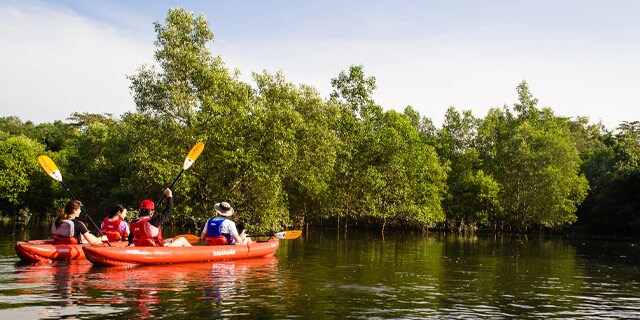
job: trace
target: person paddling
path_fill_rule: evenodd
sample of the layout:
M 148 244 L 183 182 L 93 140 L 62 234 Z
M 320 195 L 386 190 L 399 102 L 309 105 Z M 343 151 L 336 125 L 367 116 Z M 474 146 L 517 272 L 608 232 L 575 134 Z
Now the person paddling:
M 251 244 L 252 240 L 246 236 L 246 232 L 244 229 L 241 234 L 238 233 L 235 222 L 227 218 L 234 214 L 234 210 L 228 202 L 223 202 L 214 204 L 214 208 L 217 214 L 217 217 L 211 218 L 206 223 L 201 235 L 201 239 L 205 239 L 208 245 L 218 245 L 233 244 L 244 245 Z
M 52 224 L 51 229 L 54 241 L 54 244 L 76 244 L 81 243 L 102 244 L 101 240 L 90 233 L 84 223 L 74 220 L 79 216 L 81 212 L 82 203 L 77 200 L 70 200 L 60 212 Z
M 192 246 L 184 237 L 180 237 L 169 243 L 165 244 L 160 227 L 163 222 L 171 213 L 173 209 L 173 204 L 172 191 L 168 188 L 163 191 L 167 199 L 167 206 L 162 214 L 158 215 L 154 215 L 155 211 L 155 206 L 153 201 L 147 199 L 142 201 L 140 204 L 140 216 L 138 220 L 130 224 L 131 233 L 128 238 L 129 245 L 133 244 L 138 247 L 151 246 L 161 246 L 179 247 Z
M 121 205 L 117 205 L 111 209 L 109 213 L 109 216 L 104 218 L 101 224 L 101 232 L 107 236 L 107 238 L 110 242 L 123 241 L 129 236 L 130 232 L 129 225 L 124 220 L 128 210 Z

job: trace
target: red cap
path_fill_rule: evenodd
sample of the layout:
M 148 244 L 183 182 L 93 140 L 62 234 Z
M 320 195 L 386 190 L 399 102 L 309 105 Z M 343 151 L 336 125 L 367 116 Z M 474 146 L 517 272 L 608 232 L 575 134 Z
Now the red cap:
M 140 209 L 144 209 L 153 210 L 155 209 L 154 203 L 150 200 L 146 199 L 140 203 Z

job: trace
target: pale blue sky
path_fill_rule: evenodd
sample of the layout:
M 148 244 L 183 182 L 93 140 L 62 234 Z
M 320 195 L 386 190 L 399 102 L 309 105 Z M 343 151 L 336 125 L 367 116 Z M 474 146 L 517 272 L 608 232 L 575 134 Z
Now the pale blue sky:
M 250 81 L 251 71 L 282 71 L 290 82 L 312 85 L 326 98 L 331 92 L 330 79 L 353 64 L 364 64 L 366 74 L 377 77 L 378 89 L 373 97 L 386 109 L 402 110 L 408 104 L 440 125 L 447 107 L 452 106 L 459 110 L 471 109 L 477 117 L 485 117 L 488 108 L 514 104 L 516 97 L 515 87 L 525 79 L 542 106 L 551 106 L 561 116 L 588 116 L 593 122 L 601 120 L 611 130 L 622 121 L 640 120 L 640 109 L 636 97 L 637 78 L 640 73 L 640 1 L 171 1 L 36 1 L 0 0 L 0 116 L 15 115 L 38 123 L 65 119 L 73 111 L 120 114 L 134 109 L 126 75 L 133 74 L 140 65 L 153 62 L 154 40 L 153 21 L 163 22 L 169 7 L 182 7 L 206 16 L 216 36 L 211 51 L 221 56 L 229 68 L 241 70 L 243 80 Z

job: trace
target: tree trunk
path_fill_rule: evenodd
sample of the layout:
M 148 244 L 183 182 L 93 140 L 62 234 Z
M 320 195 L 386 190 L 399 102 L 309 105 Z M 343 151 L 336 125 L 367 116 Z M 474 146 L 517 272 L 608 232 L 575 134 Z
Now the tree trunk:
M 18 223 L 18 212 L 17 207 L 14 203 L 10 203 L 11 209 L 11 211 L 13 215 L 13 229 L 15 230 Z

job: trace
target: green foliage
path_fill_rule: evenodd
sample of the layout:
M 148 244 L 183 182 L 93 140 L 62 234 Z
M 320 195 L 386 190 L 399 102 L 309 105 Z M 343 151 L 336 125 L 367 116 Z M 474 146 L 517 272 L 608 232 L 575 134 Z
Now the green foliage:
M 337 78 L 331 79 L 331 84 L 334 90 L 331 94 L 331 98 L 336 99 L 341 103 L 348 105 L 353 113 L 358 113 L 362 117 L 369 113 L 369 109 L 373 104 L 372 94 L 376 88 L 375 77 L 365 77 L 364 68 L 362 65 L 354 65 L 350 67 L 348 72 L 341 71 Z
M 569 119 L 556 116 L 549 107 L 541 109 L 524 81 L 517 86 L 518 102 L 511 108 L 491 109 L 483 119 L 475 118 L 470 111 L 458 112 L 451 106 L 440 129 L 408 105 L 402 113 L 384 110 L 374 101 L 375 77 L 365 75 L 363 65 L 351 66 L 331 81 L 333 92 L 325 101 L 313 87 L 288 83 L 282 73 L 254 73 L 252 83 L 241 82 L 237 71 L 229 71 L 220 57 L 213 56 L 209 49 L 214 37 L 206 19 L 183 9 L 170 9 L 164 23 L 156 23 L 156 66 L 144 65 L 129 77 L 136 110 L 116 118 L 109 114 L 72 113 L 67 120 L 35 125 L 13 117 L 0 117 L 0 199 L 3 214 L 17 217 L 21 211 L 25 220 L 45 220 L 69 196 L 37 166 L 36 157 L 44 153 L 52 157 L 64 175 L 66 183 L 97 218 L 117 202 L 135 210 L 142 199 L 156 200 L 179 172 L 187 152 L 200 140 L 207 145 L 197 162 L 175 185 L 176 212 L 167 223 L 200 227 L 213 213 L 215 202 L 230 201 L 238 213 L 234 218 L 252 232 L 275 231 L 328 219 L 342 223 L 353 221 L 367 224 L 424 227 L 439 225 L 449 229 L 468 230 L 485 227 L 524 230 L 534 227 L 556 228 L 575 223 L 579 204 L 580 223 L 612 230 L 640 230 L 637 189 L 640 184 L 640 121 L 622 122 L 617 135 L 606 131 L 601 124 L 590 124 L 586 118 Z
M 500 186 L 491 175 L 485 174 L 481 167 L 482 162 L 477 147 L 477 133 L 480 121 L 473 116 L 470 111 L 466 111 L 461 115 L 451 106 L 447 111 L 442 129 L 439 133 L 437 138 L 438 154 L 449 163 L 450 172 L 447 179 L 448 191 L 443 203 L 445 208 L 448 227 L 460 230 L 475 229 L 480 225 L 488 226 L 490 221 L 495 221 L 497 214 L 501 209 L 499 196 Z
M 640 197 L 637 191 L 640 186 L 640 125 L 636 122 L 624 122 L 619 126 L 617 134 L 604 133 L 593 137 L 596 147 L 586 154 L 583 169 L 592 186 L 592 191 L 580 208 L 580 222 L 592 230 L 598 231 L 636 233 L 640 228 Z
M 573 141 L 567 123 L 554 116 L 550 109 L 536 110 L 537 99 L 533 99 L 524 81 L 518 87 L 520 102 L 514 106 L 518 116 L 512 116 L 506 108 L 502 114 L 496 110 L 491 111 L 479 131 L 483 145 L 486 170 L 492 174 L 501 185 L 500 202 L 504 210 L 494 223 L 501 225 L 505 224 L 523 231 L 532 226 L 554 227 L 572 223 L 577 219 L 575 214 L 577 207 L 585 198 L 588 188 L 587 179 L 579 172 L 581 161 L 578 151 Z
M 35 125 L 29 121 L 23 123 L 18 117 L 0 117 L 0 132 L 7 134 L 6 139 L 10 136 L 17 136 L 22 135 L 44 144 L 47 150 L 55 152 L 61 151 L 66 142 L 77 137 L 77 131 L 74 125 L 65 123 L 59 120 L 56 120 L 52 123 L 46 123 Z
M 429 146 L 420 138 L 418 114 L 407 110 L 407 115 L 391 111 L 383 113 L 370 97 L 375 86 L 375 78 L 365 76 L 361 66 L 351 66 L 349 73 L 341 72 L 337 79 L 332 80 L 333 89 L 332 100 L 337 103 L 340 111 L 336 129 L 340 138 L 334 175 L 331 183 L 333 192 L 330 197 L 331 208 L 337 209 L 348 217 L 363 219 L 374 219 L 380 221 L 384 227 L 388 222 L 429 226 L 445 219 L 440 202 L 443 196 L 445 173 L 433 148 Z
M 261 157 L 273 170 L 277 177 L 282 178 L 283 190 L 287 196 L 290 213 L 301 223 L 307 214 L 317 215 L 321 198 L 327 190 L 332 168 L 336 160 L 335 146 L 338 140 L 329 125 L 335 117 L 332 109 L 327 107 L 314 89 L 304 86 L 297 88 L 291 84 L 286 83 L 282 74 L 271 75 L 267 73 L 254 75 L 258 88 L 258 97 L 252 115 L 257 118 L 258 130 L 251 130 L 256 142 L 255 147 L 261 150 L 255 155 Z
M 26 207 L 28 202 L 28 197 L 32 188 L 38 185 L 34 184 L 34 176 L 39 173 L 39 165 L 37 161 L 37 156 L 45 149 L 42 145 L 22 135 L 18 135 L 9 138 L 0 142 L 0 201 L 4 204 L 2 207 L 2 213 L 16 217 L 19 210 Z

